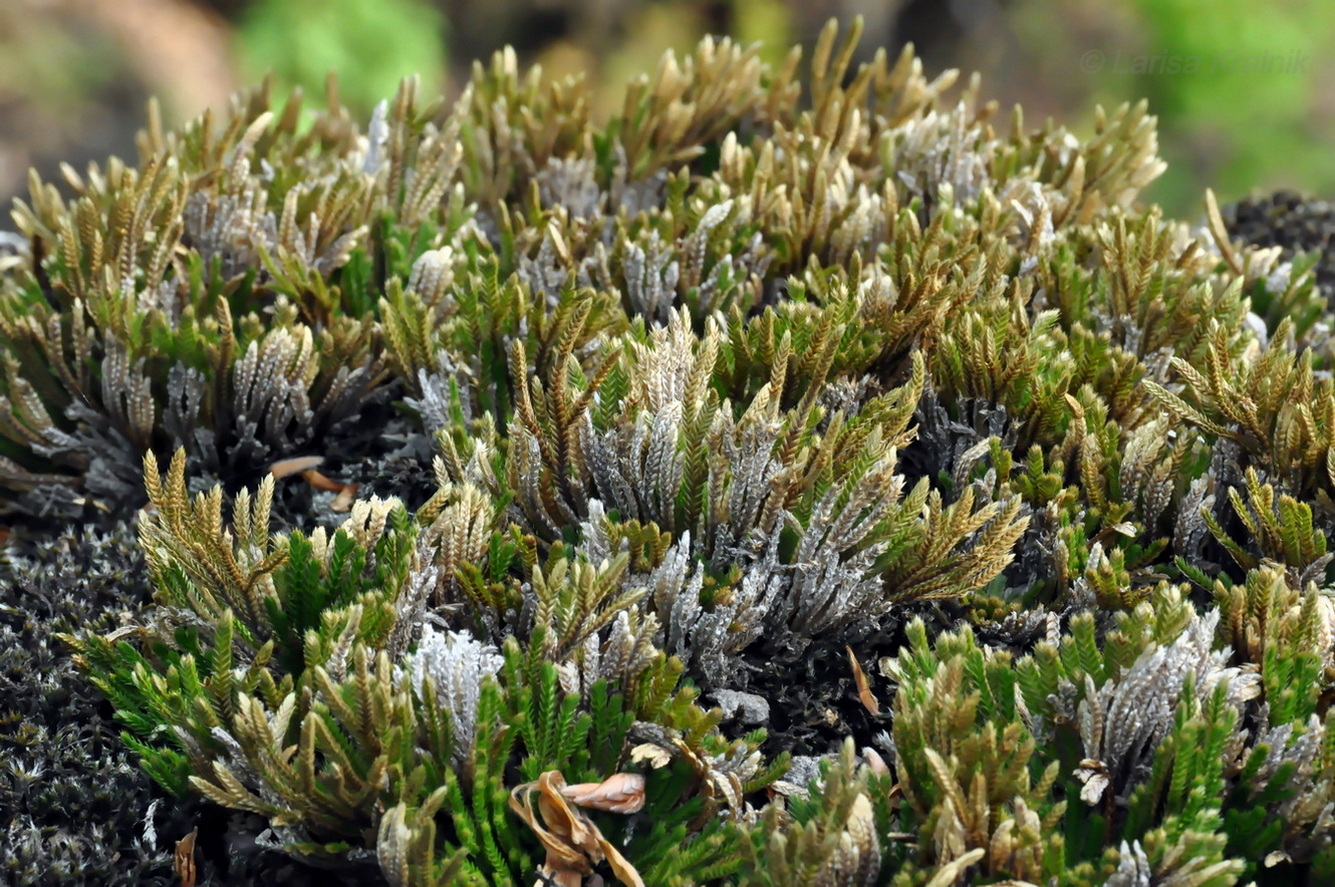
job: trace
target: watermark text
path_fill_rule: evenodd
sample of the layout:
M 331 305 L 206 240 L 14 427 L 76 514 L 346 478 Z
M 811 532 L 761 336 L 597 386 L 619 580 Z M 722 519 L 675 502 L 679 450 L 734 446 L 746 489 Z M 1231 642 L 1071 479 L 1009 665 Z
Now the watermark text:
M 1304 75 L 1309 72 L 1310 54 L 1301 50 L 1281 51 L 1261 51 L 1244 53 L 1211 55 L 1197 54 L 1128 52 L 1120 50 L 1107 51 L 1091 48 L 1080 57 L 1080 70 L 1086 74 L 1103 73 L 1146 75 L 1183 75 L 1241 73 L 1257 75 Z

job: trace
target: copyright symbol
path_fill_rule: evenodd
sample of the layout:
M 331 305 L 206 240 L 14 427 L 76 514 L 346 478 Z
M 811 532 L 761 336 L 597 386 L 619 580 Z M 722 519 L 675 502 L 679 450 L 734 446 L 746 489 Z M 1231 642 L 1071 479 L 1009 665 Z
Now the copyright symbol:
M 1085 73 L 1095 73 L 1099 71 L 1103 68 L 1105 60 L 1105 56 L 1103 51 L 1098 49 L 1090 49 L 1083 54 L 1080 60 L 1080 68 Z

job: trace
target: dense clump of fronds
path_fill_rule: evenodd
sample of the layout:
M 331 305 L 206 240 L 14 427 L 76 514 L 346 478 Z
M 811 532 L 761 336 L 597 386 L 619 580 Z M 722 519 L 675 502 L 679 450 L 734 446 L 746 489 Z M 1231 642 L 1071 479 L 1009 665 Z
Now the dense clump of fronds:
M 595 126 L 580 83 L 545 84 L 501 53 L 451 106 L 421 104 L 410 83 L 361 130 L 334 102 L 304 127 L 294 104 L 274 115 L 264 91 L 175 135 L 149 127 L 139 164 L 68 174 L 72 201 L 40 182 L 15 215 L 27 250 L 6 261 L 0 300 L 0 477 L 12 509 L 131 505 L 140 457 L 149 500 L 138 529 L 159 608 L 118 631 L 66 636 L 157 783 L 263 819 L 267 844 L 330 864 L 374 865 L 390 884 L 590 882 L 595 876 L 631 884 L 1232 884 L 1243 878 L 1326 878 L 1335 868 L 1335 739 L 1326 704 L 1335 674 L 1335 612 L 1329 600 L 1335 452 L 1329 312 L 1304 261 L 1233 243 L 1211 194 L 1198 229 L 1135 202 L 1163 166 L 1144 104 L 1096 114 L 1093 136 L 995 122 L 976 85 L 925 79 L 911 52 L 849 70 L 858 28 L 841 40 L 832 24 L 804 73 L 796 50 L 778 70 L 729 41 L 712 41 L 629 86 L 622 111 Z M 363 498 L 340 526 L 273 533 L 274 479 L 238 493 L 225 519 L 223 492 L 189 478 L 260 472 L 277 457 L 319 453 L 375 397 L 395 399 L 434 454 L 435 494 L 413 512 L 396 499 Z M 825 745 L 751 730 L 801 694 L 821 701 Z M 825 688 L 793 684 L 835 649 L 841 666 Z

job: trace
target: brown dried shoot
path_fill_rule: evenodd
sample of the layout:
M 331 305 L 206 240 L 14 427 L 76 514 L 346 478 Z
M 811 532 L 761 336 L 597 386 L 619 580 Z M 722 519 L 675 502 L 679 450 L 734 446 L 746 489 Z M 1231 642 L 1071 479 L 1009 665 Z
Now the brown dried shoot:
M 581 887 L 586 876 L 594 874 L 594 866 L 606 860 L 619 880 L 630 887 L 644 887 L 644 883 L 637 871 L 605 837 L 587 815 L 571 803 L 617 812 L 636 812 L 643 804 L 643 778 L 630 774 L 616 774 L 602 783 L 567 786 L 561 772 L 553 770 L 543 773 L 536 782 L 524 783 L 511 791 L 510 807 L 535 833 L 548 852 L 539 873 L 546 881 L 566 887 Z M 538 797 L 536 811 L 533 804 L 534 794 Z

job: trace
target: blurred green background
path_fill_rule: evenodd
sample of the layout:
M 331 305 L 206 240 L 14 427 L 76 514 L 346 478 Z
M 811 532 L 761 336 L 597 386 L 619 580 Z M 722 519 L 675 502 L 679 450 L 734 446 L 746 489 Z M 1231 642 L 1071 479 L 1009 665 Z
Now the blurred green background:
M 1171 168 L 1148 195 L 1175 213 L 1196 216 L 1207 185 L 1229 201 L 1253 191 L 1289 187 L 1327 198 L 1335 194 L 1335 5 L 1329 0 L 899 0 L 278 0 L 0 0 L 0 202 L 23 192 L 29 165 L 50 176 L 62 160 L 78 166 L 110 154 L 131 155 L 148 96 L 159 95 L 169 123 L 189 118 L 272 70 L 283 89 L 296 84 L 319 96 L 328 70 L 339 73 L 341 93 L 363 116 L 408 73 L 420 73 L 429 91 L 456 92 L 474 60 L 512 43 L 524 64 L 539 63 L 552 75 L 582 73 L 594 86 L 605 110 L 628 77 L 653 67 L 665 48 L 685 52 L 705 33 L 730 34 L 746 42 L 764 41 L 773 60 L 795 41 L 810 46 L 826 18 L 865 16 L 864 58 L 883 45 L 893 53 L 912 40 L 930 74 L 951 67 L 982 72 L 986 97 L 1024 105 L 1029 126 L 1050 116 L 1086 134 L 1095 108 L 1145 96 L 1160 119 L 1161 149 Z

